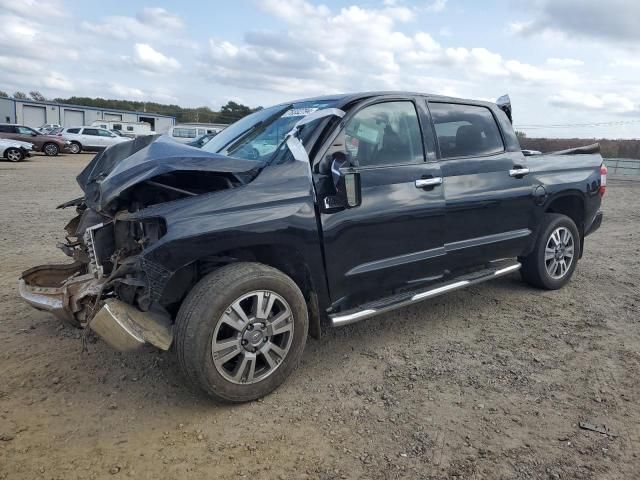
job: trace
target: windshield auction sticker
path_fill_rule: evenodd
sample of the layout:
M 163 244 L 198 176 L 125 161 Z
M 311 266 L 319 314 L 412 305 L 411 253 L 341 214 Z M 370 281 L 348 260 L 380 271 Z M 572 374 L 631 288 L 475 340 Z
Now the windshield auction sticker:
M 311 107 L 307 108 L 297 108 L 291 109 L 286 112 L 282 115 L 282 118 L 291 117 L 303 117 L 308 115 L 318 110 L 318 108 L 316 107 Z

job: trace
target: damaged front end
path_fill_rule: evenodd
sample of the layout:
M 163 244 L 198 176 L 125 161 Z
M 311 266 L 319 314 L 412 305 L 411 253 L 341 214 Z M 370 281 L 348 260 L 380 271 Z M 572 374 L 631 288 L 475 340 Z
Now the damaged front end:
M 250 181 L 256 174 L 255 163 L 232 159 L 175 143 L 161 137 L 144 137 L 134 141 L 116 145 L 97 155 L 78 177 L 78 182 L 85 193 L 84 197 L 62 204 L 58 208 L 75 207 L 77 214 L 66 226 L 66 239 L 57 246 L 74 261 L 65 265 L 42 265 L 24 271 L 19 280 L 19 292 L 25 301 L 36 308 L 47 312 L 75 327 L 90 328 L 114 348 L 124 351 L 135 350 L 148 343 L 165 350 L 170 347 L 172 339 L 172 317 L 151 294 L 154 278 L 149 278 L 149 268 L 143 268 L 143 252 L 167 233 L 167 226 L 163 217 L 135 219 L 133 214 L 151 206 L 236 187 Z

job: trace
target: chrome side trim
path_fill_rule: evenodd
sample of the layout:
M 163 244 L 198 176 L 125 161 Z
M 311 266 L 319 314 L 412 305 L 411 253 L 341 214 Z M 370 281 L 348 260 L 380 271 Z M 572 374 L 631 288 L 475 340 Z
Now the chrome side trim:
M 373 309 L 367 309 L 355 313 L 342 316 L 337 316 L 332 318 L 332 325 L 335 326 L 345 325 L 351 323 L 353 323 L 361 319 L 368 318 L 377 314 L 377 311 Z
M 416 301 L 440 295 L 441 294 L 461 288 L 470 284 L 470 282 L 465 280 L 433 289 L 414 295 L 411 299 L 412 301 Z
M 494 277 L 504 275 L 511 272 L 519 270 L 521 268 L 521 264 L 517 263 L 519 264 L 512 265 L 495 271 L 494 273 Z
M 374 261 L 355 266 L 346 273 L 346 276 L 350 276 L 373 271 L 383 269 L 399 266 L 414 262 L 425 260 L 446 254 L 445 248 L 441 247 L 436 247 L 436 248 L 415 252 Z
M 485 236 L 473 238 L 455 242 L 447 243 L 444 247 L 447 252 L 493 243 L 511 240 L 527 236 L 531 234 L 531 229 L 520 229 L 518 230 L 510 231 L 497 234 L 493 234 Z
M 466 280 L 460 280 L 450 284 L 437 287 L 415 294 L 409 299 L 378 308 L 365 308 L 362 310 L 345 314 L 334 314 L 329 316 L 332 326 L 336 327 L 350 324 L 364 319 L 369 318 L 401 308 L 426 299 L 431 298 L 469 286 L 499 277 L 510 273 L 519 270 L 521 266 L 520 262 L 512 265 L 493 271 L 474 279 Z

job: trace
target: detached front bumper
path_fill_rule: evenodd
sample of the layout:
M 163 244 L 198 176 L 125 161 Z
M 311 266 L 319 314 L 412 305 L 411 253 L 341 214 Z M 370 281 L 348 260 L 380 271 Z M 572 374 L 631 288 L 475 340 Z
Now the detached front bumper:
M 168 316 L 154 312 L 143 312 L 133 306 L 114 298 L 106 299 L 95 315 L 91 316 L 95 299 L 100 295 L 104 281 L 89 273 L 83 274 L 84 266 L 80 262 L 66 265 L 44 265 L 32 268 L 24 272 L 19 280 L 19 293 L 26 302 L 37 309 L 49 312 L 59 319 L 74 326 L 83 328 L 88 326 L 112 347 L 121 351 L 133 351 L 138 350 L 148 343 L 164 350 L 169 350 L 173 337 L 171 320 Z

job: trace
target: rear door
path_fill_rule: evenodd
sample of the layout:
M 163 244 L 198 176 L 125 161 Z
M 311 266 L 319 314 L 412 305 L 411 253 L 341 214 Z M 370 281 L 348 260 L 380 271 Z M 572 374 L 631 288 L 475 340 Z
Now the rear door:
M 504 113 L 497 109 L 493 110 L 486 106 L 457 103 L 430 102 L 429 107 L 437 139 L 446 206 L 445 239 L 449 268 L 452 272 L 472 266 L 480 265 L 497 259 L 516 257 L 524 251 L 532 233 L 534 206 L 531 178 L 527 173 L 525 157 L 520 150 L 508 151 L 496 118 Z
M 374 298 L 380 298 L 405 289 L 413 289 L 442 277 L 444 272 L 444 200 L 440 169 L 432 149 L 424 149 L 425 134 L 433 139 L 425 106 L 412 97 L 383 97 L 360 104 L 347 114 L 323 159 L 338 152 L 344 153 L 352 168 L 360 173 L 362 202 L 359 206 L 337 212 L 320 214 L 324 242 L 326 269 L 332 301 L 348 308 Z M 316 184 L 318 191 L 323 190 L 317 177 Z

